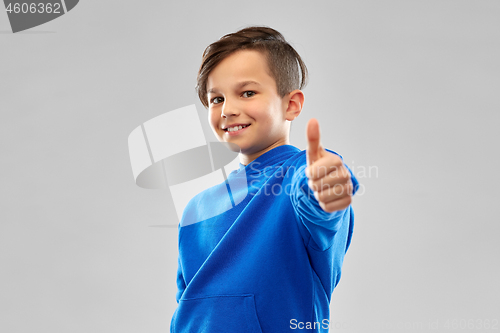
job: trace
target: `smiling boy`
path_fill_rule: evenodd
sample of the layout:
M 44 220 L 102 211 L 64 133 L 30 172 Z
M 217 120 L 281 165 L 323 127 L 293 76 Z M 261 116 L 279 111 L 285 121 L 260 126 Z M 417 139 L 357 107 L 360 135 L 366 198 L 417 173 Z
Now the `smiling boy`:
M 289 144 L 288 135 L 291 121 L 299 115 L 304 99 L 303 93 L 297 89 L 287 94 L 283 100 L 277 92 L 276 82 L 267 72 L 265 55 L 259 51 L 250 49 L 236 52 L 230 55 L 211 71 L 207 81 L 209 108 L 209 118 L 211 127 L 219 141 L 231 142 L 237 144 L 240 149 L 240 163 L 246 165 L 264 153 L 278 146 Z M 231 132 L 226 130 L 236 125 L 243 125 L 248 126 L 243 129 Z
M 249 27 L 223 37 L 206 48 L 198 75 L 198 94 L 208 113 L 211 128 L 219 141 L 239 146 L 239 168 L 228 175 L 227 181 L 198 194 L 186 206 L 179 227 L 179 263 L 177 279 L 178 291 L 176 297 L 178 305 L 171 322 L 171 332 L 290 332 L 296 329 L 305 332 L 328 332 L 330 298 L 340 279 L 342 263 L 351 240 L 354 218 L 350 200 L 358 186 L 357 180 L 335 152 L 323 148 L 320 142 L 319 125 L 315 119 L 310 120 L 307 127 L 308 148 L 304 152 L 289 144 L 290 123 L 301 113 L 304 101 L 303 87 L 307 78 L 307 68 L 297 53 L 276 30 L 266 27 Z M 220 214 L 213 213 L 220 210 L 230 186 L 232 208 Z

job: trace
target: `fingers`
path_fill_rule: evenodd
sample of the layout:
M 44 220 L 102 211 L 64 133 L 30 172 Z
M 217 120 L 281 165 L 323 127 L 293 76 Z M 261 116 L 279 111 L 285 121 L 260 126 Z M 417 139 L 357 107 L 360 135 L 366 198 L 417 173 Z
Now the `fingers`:
M 322 209 L 327 212 L 334 212 L 340 210 L 346 209 L 350 205 L 352 201 L 352 197 L 351 196 L 347 196 L 337 200 L 331 201 L 327 203 L 321 202 L 320 200 L 319 204 Z
M 353 191 L 353 185 L 351 180 L 351 176 L 347 168 L 343 165 L 335 171 L 330 173 L 323 177 L 315 179 L 308 179 L 308 185 L 313 192 L 316 199 L 324 211 L 331 212 L 345 208 L 351 204 L 351 199 Z
M 347 176 L 343 175 L 339 177 L 331 176 L 329 175 L 327 176 L 317 180 L 313 180 L 309 179 L 308 181 L 308 185 L 311 190 L 319 192 L 333 187 L 339 185 L 345 185 L 351 182 L 350 175 Z
M 324 211 L 331 212 L 347 208 L 351 203 L 353 190 L 353 186 L 350 173 L 343 163 L 342 159 L 337 155 L 329 152 L 324 149 L 320 142 L 320 135 L 319 124 L 317 120 L 313 118 L 307 123 L 307 152 L 306 150 L 307 166 L 305 172 L 308 179 L 308 184 L 319 204 Z
M 309 179 L 314 181 L 322 178 L 328 175 L 334 177 L 338 175 L 344 177 L 350 175 L 346 168 L 344 167 L 342 159 L 338 156 L 334 154 L 327 152 L 324 157 L 320 159 L 313 165 L 307 167 L 306 175 L 307 175 Z
M 315 196 L 318 201 L 322 201 L 326 202 L 347 196 L 351 196 L 353 189 L 353 185 L 351 181 L 343 183 L 332 184 L 334 185 L 323 184 L 320 186 L 313 185 L 310 189 L 317 188 L 316 190 L 313 190 Z
M 313 118 L 308 121 L 306 133 L 307 137 L 307 164 L 308 166 L 312 164 L 320 158 L 320 136 L 319 125 L 318 121 L 314 118 Z

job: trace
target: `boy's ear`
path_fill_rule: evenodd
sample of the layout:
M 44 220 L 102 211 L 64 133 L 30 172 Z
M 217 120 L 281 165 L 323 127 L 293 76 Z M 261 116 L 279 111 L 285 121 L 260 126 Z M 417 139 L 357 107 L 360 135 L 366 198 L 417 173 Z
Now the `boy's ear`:
M 290 121 L 294 120 L 301 112 L 303 106 L 304 100 L 304 95 L 302 91 L 298 89 L 296 89 L 289 93 L 288 96 L 287 100 L 288 100 L 286 112 L 286 119 Z

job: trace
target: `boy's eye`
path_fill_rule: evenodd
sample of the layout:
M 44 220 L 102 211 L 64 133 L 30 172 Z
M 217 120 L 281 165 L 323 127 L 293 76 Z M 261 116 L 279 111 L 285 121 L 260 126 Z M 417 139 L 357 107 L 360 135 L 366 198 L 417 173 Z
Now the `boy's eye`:
M 254 93 L 256 92 L 250 91 L 245 91 L 243 94 L 244 97 L 250 97 L 256 94 Z
M 211 99 L 211 103 L 216 104 L 218 104 L 222 102 L 223 98 L 221 97 L 216 97 Z

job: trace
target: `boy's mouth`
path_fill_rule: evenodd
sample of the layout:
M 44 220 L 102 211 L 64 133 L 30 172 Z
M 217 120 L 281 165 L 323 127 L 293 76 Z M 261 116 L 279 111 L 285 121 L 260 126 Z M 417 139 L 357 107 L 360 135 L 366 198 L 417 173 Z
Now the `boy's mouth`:
M 251 125 L 249 124 L 245 125 L 243 125 L 231 127 L 223 129 L 225 132 L 229 132 L 229 133 L 233 132 L 237 132 L 240 131 L 245 128 Z
M 249 123 L 248 125 L 244 125 L 232 127 L 225 129 L 224 130 L 227 135 L 232 136 L 238 135 L 246 130 L 246 128 L 250 126 Z

